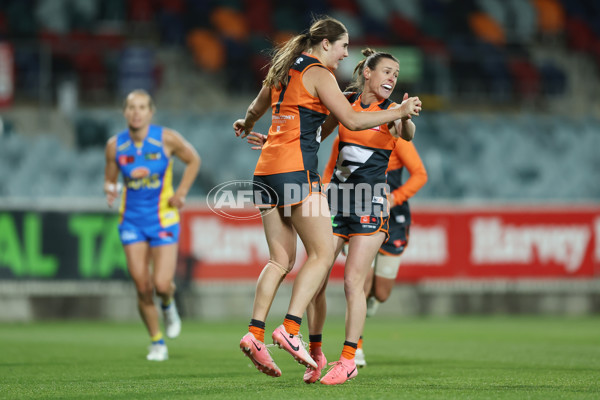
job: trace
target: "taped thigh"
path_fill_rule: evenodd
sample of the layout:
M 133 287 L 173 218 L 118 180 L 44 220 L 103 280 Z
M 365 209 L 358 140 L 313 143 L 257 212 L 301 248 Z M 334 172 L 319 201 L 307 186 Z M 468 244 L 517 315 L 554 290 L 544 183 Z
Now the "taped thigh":
M 375 275 L 383 278 L 395 280 L 398 273 L 399 268 L 400 264 L 400 256 L 389 256 L 378 253 L 376 257 L 375 268 Z

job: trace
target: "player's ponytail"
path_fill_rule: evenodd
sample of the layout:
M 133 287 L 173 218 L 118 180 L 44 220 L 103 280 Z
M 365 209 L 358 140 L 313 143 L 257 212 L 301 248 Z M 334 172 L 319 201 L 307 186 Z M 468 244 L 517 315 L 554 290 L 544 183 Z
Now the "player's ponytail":
M 276 49 L 271 61 L 271 65 L 263 84 L 264 86 L 280 88 L 287 85 L 288 81 L 289 71 L 294 61 L 304 52 L 326 39 L 332 42 L 339 40 L 341 36 L 347 33 L 345 26 L 339 21 L 330 17 L 321 17 L 313 22 L 308 32 L 303 33 L 295 36 Z

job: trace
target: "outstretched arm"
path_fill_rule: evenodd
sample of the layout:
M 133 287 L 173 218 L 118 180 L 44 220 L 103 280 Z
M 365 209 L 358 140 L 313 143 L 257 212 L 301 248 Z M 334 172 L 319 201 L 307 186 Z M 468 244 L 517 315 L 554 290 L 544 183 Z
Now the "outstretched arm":
M 333 75 L 328 71 L 322 68 L 311 68 L 304 73 L 303 82 L 307 90 L 319 97 L 322 102 L 330 111 L 337 120 L 349 129 L 354 131 L 366 129 L 385 124 L 403 118 L 410 116 L 418 116 L 421 109 L 421 102 L 418 97 L 411 97 L 402 103 L 399 107 L 386 110 L 370 112 L 358 112 L 353 109 L 340 89 Z

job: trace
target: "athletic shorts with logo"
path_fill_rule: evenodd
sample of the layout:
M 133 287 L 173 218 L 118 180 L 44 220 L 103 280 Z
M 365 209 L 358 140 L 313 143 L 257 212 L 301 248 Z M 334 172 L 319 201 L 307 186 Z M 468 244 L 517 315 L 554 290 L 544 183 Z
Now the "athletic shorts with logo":
M 310 195 L 314 193 L 321 193 L 321 180 L 320 175 L 312 171 L 305 170 L 267 175 L 254 175 L 253 183 L 254 199 L 254 204 L 258 207 L 272 207 L 276 206 L 281 207 L 290 206 L 302 203 Z
M 332 222 L 333 234 L 347 239 L 351 236 L 360 235 L 372 235 L 380 231 L 385 233 L 387 239 L 389 219 L 387 209 L 388 205 L 386 196 L 369 196 L 371 204 L 366 207 L 363 205 L 357 205 L 355 201 L 356 200 L 355 193 L 351 191 L 344 193 L 340 190 L 335 189 L 335 185 L 329 185 L 327 194 L 330 207 Z M 333 196 L 331 192 L 333 190 L 338 191 Z M 332 204 L 337 197 L 337 204 Z
M 131 244 L 136 242 L 145 241 L 152 247 L 176 243 L 178 242 L 180 231 L 180 224 L 176 223 L 166 227 L 162 227 L 158 224 L 148 224 L 144 225 L 140 224 L 136 224 L 129 221 L 123 221 L 119 226 L 119 233 L 122 244 L 125 245 Z
M 398 256 L 403 253 L 408 244 L 409 238 L 409 231 L 411 223 L 411 216 L 408 202 L 405 202 L 400 205 L 393 207 L 390 212 L 389 233 L 389 238 L 380 248 L 379 252 L 386 255 Z

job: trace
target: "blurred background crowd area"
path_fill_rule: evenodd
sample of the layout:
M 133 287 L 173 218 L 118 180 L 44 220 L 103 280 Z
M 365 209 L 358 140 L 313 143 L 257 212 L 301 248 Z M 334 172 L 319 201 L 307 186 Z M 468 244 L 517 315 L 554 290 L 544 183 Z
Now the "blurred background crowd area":
M 600 98 L 597 94 L 600 81 L 600 2 L 593 0 L 311 0 L 296 2 L 265 0 L 0 0 L 0 199 L 102 197 L 105 140 L 126 127 L 120 109 L 124 95 L 133 89 L 144 88 L 154 96 L 158 109 L 155 122 L 180 131 L 197 149 L 203 159 L 202 172 L 189 195 L 204 196 L 214 185 L 232 179 L 250 179 L 258 155 L 232 134 L 231 123 L 244 115 L 245 109 L 259 88 L 272 47 L 309 27 L 313 16 L 327 14 L 342 21 L 350 32 L 351 54 L 336 73 L 342 89 L 351 79 L 352 71 L 364 46 L 392 52 L 399 58 L 401 71 L 394 98 L 400 100 L 404 91 L 422 98 L 425 110 L 418 119 L 415 143 L 429 172 L 429 181 L 417 197 L 424 199 L 479 200 L 548 200 L 584 201 L 600 199 Z M 324 166 L 331 143 L 324 143 L 319 157 Z M 255 128 L 265 133 L 269 122 L 267 116 Z M 181 174 L 183 166 L 176 163 L 176 174 Z

